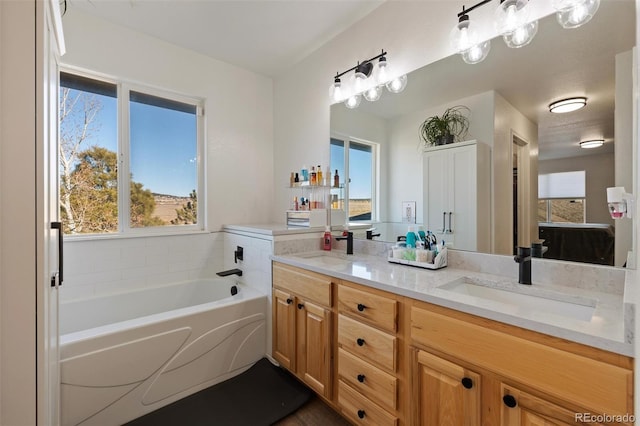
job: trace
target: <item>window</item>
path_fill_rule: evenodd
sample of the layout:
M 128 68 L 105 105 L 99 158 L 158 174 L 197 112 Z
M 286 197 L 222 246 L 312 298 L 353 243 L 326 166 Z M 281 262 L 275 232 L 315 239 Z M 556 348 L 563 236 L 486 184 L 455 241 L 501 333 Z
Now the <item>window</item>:
M 331 138 L 330 147 L 330 158 L 333 173 L 338 170 L 341 184 L 344 183 L 344 190 L 339 192 L 339 203 L 343 205 L 350 221 L 370 221 L 376 219 L 377 204 L 376 202 L 377 160 L 378 144 L 351 140 L 347 138 Z
M 149 232 L 161 230 L 181 230 L 202 229 L 203 203 L 201 199 L 202 175 L 201 153 L 203 148 L 201 101 L 118 82 L 114 82 L 63 72 L 60 76 L 60 198 L 61 214 L 66 234 L 93 234 Z
M 585 204 L 585 171 L 576 171 L 572 172 L 554 173 L 539 175 L 538 182 L 538 222 L 544 222 L 575 223 L 586 223 Z

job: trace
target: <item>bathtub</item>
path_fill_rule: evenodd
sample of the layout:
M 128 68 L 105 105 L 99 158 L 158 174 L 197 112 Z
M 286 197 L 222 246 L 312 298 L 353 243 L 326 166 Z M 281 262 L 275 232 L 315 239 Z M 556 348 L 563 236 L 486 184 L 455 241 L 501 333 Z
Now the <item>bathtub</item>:
M 59 308 L 61 397 L 62 425 L 119 425 L 217 383 L 243 372 L 266 354 L 266 329 L 267 297 L 248 287 L 238 284 L 232 279 L 211 279 L 194 281 L 97 298 L 61 303 Z M 233 285 L 238 294 L 231 295 Z

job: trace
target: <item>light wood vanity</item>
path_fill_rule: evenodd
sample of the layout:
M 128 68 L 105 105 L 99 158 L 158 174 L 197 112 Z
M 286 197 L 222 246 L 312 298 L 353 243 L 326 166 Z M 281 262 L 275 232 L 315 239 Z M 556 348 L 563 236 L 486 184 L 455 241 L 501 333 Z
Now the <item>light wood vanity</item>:
M 355 425 L 573 425 L 590 416 L 591 424 L 615 424 L 616 416 L 633 415 L 633 359 L 622 355 L 365 286 L 281 263 L 273 262 L 273 357 Z M 596 415 L 607 415 L 614 422 L 593 423 Z

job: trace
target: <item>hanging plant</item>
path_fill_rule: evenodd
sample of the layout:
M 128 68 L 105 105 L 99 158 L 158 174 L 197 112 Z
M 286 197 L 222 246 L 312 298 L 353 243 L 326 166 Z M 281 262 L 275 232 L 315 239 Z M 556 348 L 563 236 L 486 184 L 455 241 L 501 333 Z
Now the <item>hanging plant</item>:
M 468 107 L 462 105 L 458 105 L 446 109 L 441 116 L 433 116 L 426 119 L 420 126 L 420 135 L 426 146 L 433 146 L 462 141 L 466 136 L 468 132 L 469 124 L 468 116 L 470 112 Z

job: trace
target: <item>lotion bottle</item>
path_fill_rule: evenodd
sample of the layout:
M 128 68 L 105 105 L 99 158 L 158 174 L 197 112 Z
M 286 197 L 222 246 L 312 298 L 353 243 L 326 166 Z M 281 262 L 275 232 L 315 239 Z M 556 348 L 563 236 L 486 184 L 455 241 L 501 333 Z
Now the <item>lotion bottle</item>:
M 416 237 L 413 226 L 408 226 L 408 231 L 406 235 L 406 244 L 407 248 L 415 248 L 416 246 Z
M 331 249 L 331 231 L 330 226 L 325 226 L 325 231 L 323 237 L 323 250 L 328 251 L 332 250 Z

